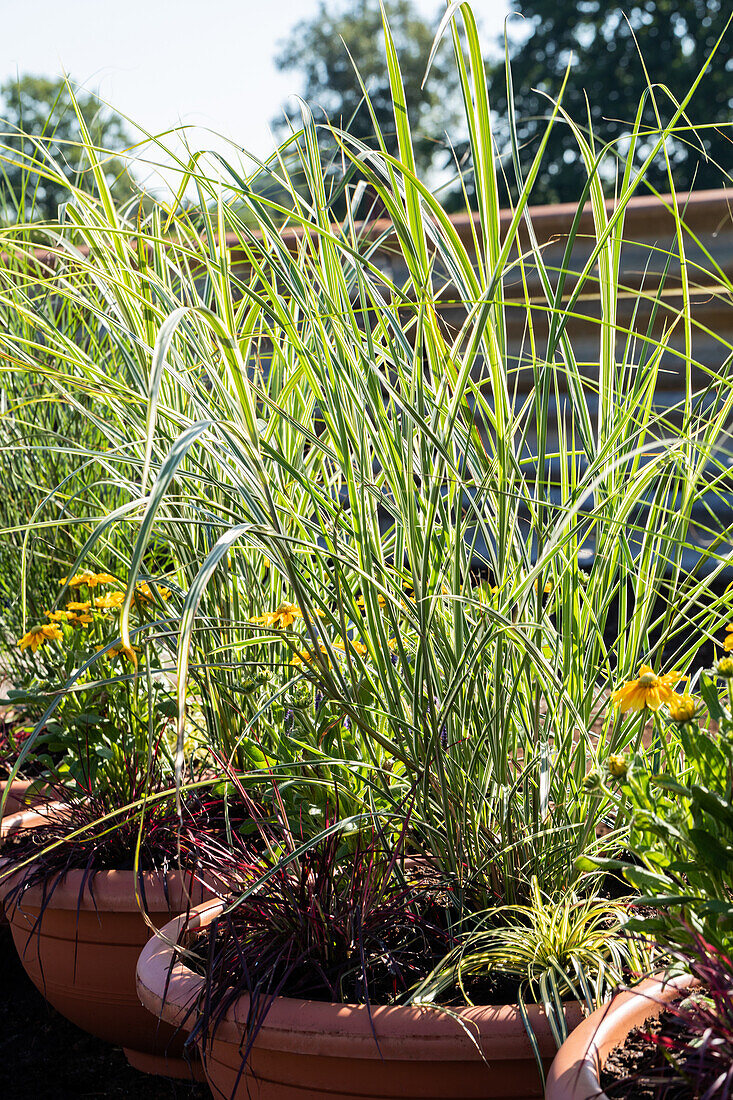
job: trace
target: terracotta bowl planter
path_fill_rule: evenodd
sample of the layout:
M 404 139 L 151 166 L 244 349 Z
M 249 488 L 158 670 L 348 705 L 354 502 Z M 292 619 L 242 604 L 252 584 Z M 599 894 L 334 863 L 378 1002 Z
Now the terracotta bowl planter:
M 0 846 L 3 839 L 18 833 L 45 823 L 44 815 L 47 811 L 48 803 L 42 802 L 33 810 L 19 810 L 6 812 L 0 820 Z M 1 903 L 0 906 L 0 928 L 8 923 Z M 0 875 L 5 862 L 0 858 Z M 9 796 L 6 806 L 10 805 L 11 797 Z M 19 796 L 21 800 L 24 792 L 20 792 Z M 24 788 L 26 785 L 24 781 L 20 781 Z M 19 805 L 25 804 L 20 800 Z
M 256 1039 L 246 1071 L 238 1081 L 241 1062 L 240 1047 L 249 998 L 243 997 L 231 1010 L 206 1049 L 205 1072 L 213 1095 L 221 1100 L 321 1100 L 408 1098 L 419 1100 L 466 1100 L 470 1098 L 508 1098 L 533 1100 L 544 1095 L 531 1049 L 517 1006 L 477 1007 L 456 1010 L 461 1023 L 436 1009 L 411 1007 L 373 1007 L 371 1024 L 367 1007 L 276 998 Z M 149 940 L 138 962 L 137 990 L 145 1007 L 169 1024 L 191 1030 L 196 1017 L 195 1008 L 205 980 L 175 959 L 172 946 L 186 922 L 181 917 L 163 928 L 164 937 Z M 528 1009 L 547 1066 L 556 1052 L 551 1032 L 541 1008 Z M 191 932 L 204 928 L 224 909 L 221 901 L 199 906 L 187 924 Z M 579 1004 L 570 1004 L 567 1013 L 569 1026 L 575 1026 L 583 1018 Z M 486 1061 L 482 1059 L 474 1043 L 480 1044 Z M 379 1049 L 374 1040 L 372 1023 L 379 1041 Z
M 8 785 L 10 788 L 3 813 L 3 817 L 9 816 L 27 809 L 31 806 L 35 806 L 44 801 L 43 795 L 39 793 L 27 802 L 26 795 L 31 784 L 31 780 L 15 780 L 11 783 L 0 782 L 0 799 Z
M 559 1051 L 552 1065 L 547 1081 L 546 1100 L 609 1100 L 600 1085 L 601 1071 L 611 1051 L 623 1043 L 631 1030 L 660 1015 L 666 1006 L 678 999 L 682 992 L 696 984 L 692 977 L 685 975 L 665 981 L 656 977 L 645 980 L 632 990 L 617 994 L 610 1002 L 596 1010 L 570 1035 Z
M 141 1006 L 135 991 L 135 968 L 137 959 L 152 931 L 138 908 L 132 871 L 100 871 L 85 882 L 85 873 L 80 870 L 67 873 L 50 892 L 51 881 L 30 888 L 14 899 L 8 896 L 18 879 L 11 873 L 0 879 L 0 898 L 10 923 L 14 942 L 24 969 L 46 1000 L 69 1020 L 95 1036 L 123 1048 L 130 1064 L 143 1071 L 177 1077 L 202 1079 L 200 1064 L 191 1067 L 182 1054 L 184 1036 L 165 1024 L 157 1024 Z M 147 913 L 152 924 L 158 928 L 186 909 L 187 899 L 181 876 L 175 871 L 164 880 L 148 872 L 142 876 Z M 202 902 L 202 889 L 194 884 L 191 890 L 191 904 Z M 11 860 L 1 860 L 0 876 L 12 867 Z M 19 819 L 37 816 L 22 814 Z

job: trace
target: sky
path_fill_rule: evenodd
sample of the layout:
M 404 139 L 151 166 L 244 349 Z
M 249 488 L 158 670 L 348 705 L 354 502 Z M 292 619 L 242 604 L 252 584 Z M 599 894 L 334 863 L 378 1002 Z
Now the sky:
M 299 20 L 313 15 L 319 4 L 315 0 L 75 0 L 0 0 L 3 33 L 0 48 L 0 83 L 19 74 L 54 76 L 66 73 L 155 134 L 180 123 L 208 128 L 231 139 L 261 158 L 274 148 L 269 126 L 289 94 L 302 90 L 298 72 L 279 73 L 272 62 L 279 43 Z M 474 0 L 473 7 L 488 43 L 501 33 L 507 0 Z M 432 18 L 443 8 L 439 0 L 414 0 L 421 13 Z M 200 148 L 211 144 L 199 133 L 193 143 Z

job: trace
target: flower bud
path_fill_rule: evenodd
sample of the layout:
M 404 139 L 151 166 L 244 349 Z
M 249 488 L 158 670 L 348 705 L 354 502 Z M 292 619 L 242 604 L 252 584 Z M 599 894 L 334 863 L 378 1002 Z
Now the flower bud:
M 626 777 L 628 770 L 628 763 L 626 754 L 610 754 L 606 761 L 606 766 L 610 775 L 616 779 L 622 779 Z
M 583 783 L 583 789 L 586 793 L 591 794 L 598 792 L 602 789 L 602 784 L 601 777 L 598 771 L 594 770 L 586 774 Z
M 686 693 L 678 696 L 668 705 L 668 712 L 671 719 L 675 722 L 682 723 L 686 723 L 696 716 L 697 705 L 696 701 L 690 694 Z
M 726 657 L 719 660 L 715 666 L 715 670 L 718 675 L 728 680 L 733 679 L 733 658 Z

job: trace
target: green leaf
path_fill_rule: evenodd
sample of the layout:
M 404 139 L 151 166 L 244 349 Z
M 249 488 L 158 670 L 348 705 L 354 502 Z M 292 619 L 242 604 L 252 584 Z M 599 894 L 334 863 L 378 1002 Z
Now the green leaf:
M 718 724 L 725 718 L 725 711 L 720 701 L 717 683 L 717 681 L 711 678 L 708 673 L 702 672 L 700 678 L 700 694 L 707 708 L 711 718 Z
M 733 860 L 733 850 L 727 848 L 711 833 L 706 830 L 698 828 L 691 828 L 689 834 L 691 839 L 696 846 L 703 867 L 710 865 L 720 871 L 724 871 Z

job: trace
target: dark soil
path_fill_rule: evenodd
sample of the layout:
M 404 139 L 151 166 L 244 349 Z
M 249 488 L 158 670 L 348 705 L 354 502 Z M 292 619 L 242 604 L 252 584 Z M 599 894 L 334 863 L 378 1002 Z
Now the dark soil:
M 601 1072 L 601 1084 L 608 1097 L 614 1100 L 694 1100 L 696 1094 L 688 1084 L 675 1079 L 672 1069 L 654 1039 L 659 1036 L 680 1035 L 680 1030 L 673 1015 L 665 1010 L 659 1018 L 650 1020 L 643 1026 L 632 1030 L 623 1044 L 611 1052 Z
M 0 1097 L 15 1100 L 82 1100 L 88 1098 L 124 1098 L 128 1100 L 210 1100 L 209 1087 L 142 1074 L 130 1067 L 121 1051 L 83 1032 L 52 1009 L 28 979 L 19 961 L 8 928 L 3 926 L 0 930 Z

